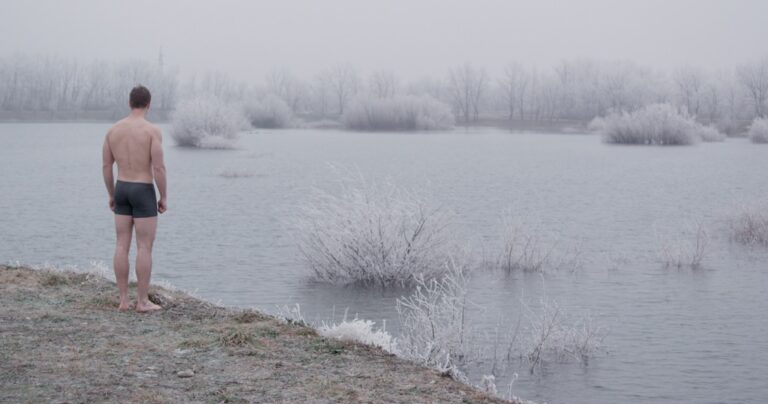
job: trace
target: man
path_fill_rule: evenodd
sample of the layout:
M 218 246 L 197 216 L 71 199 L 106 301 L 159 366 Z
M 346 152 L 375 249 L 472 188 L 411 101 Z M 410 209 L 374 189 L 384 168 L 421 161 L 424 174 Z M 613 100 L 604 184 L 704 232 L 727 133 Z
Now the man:
M 129 310 L 128 289 L 129 267 L 128 253 L 130 249 L 132 234 L 135 226 L 137 253 L 136 261 L 137 295 L 135 310 L 139 312 L 149 312 L 162 309 L 148 300 L 148 294 L 152 265 L 152 249 L 157 227 L 157 214 L 166 212 L 166 173 L 162 148 L 162 139 L 160 130 L 145 119 L 151 100 L 151 95 L 148 89 L 140 85 L 133 88 L 129 96 L 130 114 L 109 129 L 103 145 L 103 177 L 109 196 L 109 207 L 114 213 L 117 240 L 113 263 L 119 294 L 119 311 Z M 112 167 L 116 161 L 118 170 L 117 182 L 115 184 Z M 159 190 L 160 198 L 157 201 L 153 180 Z

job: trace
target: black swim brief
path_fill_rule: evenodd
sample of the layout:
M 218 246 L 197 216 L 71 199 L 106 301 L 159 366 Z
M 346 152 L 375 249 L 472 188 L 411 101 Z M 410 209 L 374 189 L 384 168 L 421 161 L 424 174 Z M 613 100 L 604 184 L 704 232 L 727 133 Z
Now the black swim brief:
M 156 195 L 154 185 L 149 183 L 128 182 L 117 180 L 115 188 L 114 200 L 115 204 L 114 213 L 120 215 L 127 215 L 139 218 L 153 217 L 158 215 Z

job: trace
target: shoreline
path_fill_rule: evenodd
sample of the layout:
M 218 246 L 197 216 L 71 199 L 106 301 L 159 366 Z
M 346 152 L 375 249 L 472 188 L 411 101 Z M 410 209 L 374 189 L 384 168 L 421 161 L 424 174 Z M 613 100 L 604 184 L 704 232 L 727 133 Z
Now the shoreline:
M 20 402 L 85 401 L 148 402 L 474 402 L 497 403 L 506 402 L 460 382 L 371 346 L 321 337 L 315 330 L 304 325 L 287 323 L 257 311 L 221 307 L 177 291 L 151 286 L 151 299 L 165 308 L 160 313 L 117 312 L 117 293 L 113 282 L 95 274 L 0 265 L 0 401 Z M 135 287 L 132 283 L 130 296 L 135 296 Z
M 324 131 L 339 131 L 364 134 L 387 133 L 409 134 L 414 133 L 434 133 L 438 134 L 455 132 L 459 133 L 468 129 L 492 129 L 512 133 L 535 133 L 586 135 L 590 134 L 586 127 L 587 122 L 571 121 L 511 121 L 499 118 L 486 118 L 468 124 L 462 123 L 455 124 L 453 128 L 445 130 L 409 131 L 402 130 L 386 131 L 375 131 L 346 129 L 338 121 L 332 124 L 324 123 L 324 121 L 310 121 L 304 122 L 297 126 L 282 128 L 253 128 L 248 131 L 273 130 L 279 130 Z M 29 119 L 20 120 L 0 118 L 0 125 L 5 124 L 95 124 L 112 125 L 116 119 Z M 161 125 L 170 125 L 171 121 L 167 119 L 153 119 L 149 118 L 153 123 Z

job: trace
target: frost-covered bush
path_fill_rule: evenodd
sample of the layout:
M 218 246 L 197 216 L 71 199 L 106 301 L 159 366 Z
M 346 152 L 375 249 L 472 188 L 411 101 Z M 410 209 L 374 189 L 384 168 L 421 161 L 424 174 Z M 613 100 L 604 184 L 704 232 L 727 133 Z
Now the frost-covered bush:
M 387 285 L 406 285 L 418 278 L 432 279 L 445 273 L 447 260 L 453 244 L 449 228 L 450 218 L 447 213 L 433 206 L 417 195 L 403 190 L 390 182 L 372 183 L 360 177 L 343 179 L 337 192 L 317 190 L 296 220 L 300 250 L 317 280 L 339 284 L 351 283 Z
M 455 120 L 449 106 L 429 96 L 402 95 L 389 98 L 358 98 L 349 106 L 342 117 L 342 122 L 346 128 L 355 130 L 378 131 L 403 131 L 452 129 Z
M 750 139 L 753 143 L 768 143 L 768 119 L 762 118 L 756 118 L 750 126 L 749 130 L 748 135 Z
M 757 245 L 768 246 L 768 211 L 762 208 L 753 207 L 751 208 L 745 208 L 739 215 L 732 219 L 730 224 L 731 230 L 731 236 L 734 241 L 747 245 Z
M 179 146 L 186 146 L 204 148 L 232 148 L 240 130 L 243 124 L 243 118 L 238 108 L 224 103 L 216 98 L 196 98 L 180 102 L 172 116 L 172 124 L 171 135 Z
M 271 94 L 259 100 L 253 100 L 245 105 L 245 115 L 251 125 L 256 128 L 285 128 L 291 126 L 293 122 L 293 114 L 289 106 L 280 98 Z
M 605 121 L 603 117 L 598 116 L 594 118 L 593 118 L 587 126 L 587 131 L 591 133 L 602 133 L 605 127 Z
M 384 328 L 376 330 L 372 327 L 376 324 L 372 321 L 359 319 L 348 320 L 345 318 L 340 323 L 332 324 L 323 324 L 318 329 L 319 334 L 325 337 L 338 339 L 344 341 L 351 341 L 379 347 L 391 353 L 398 354 L 396 341 Z
M 514 215 L 511 210 L 505 210 L 500 217 L 499 237 L 498 243 L 494 243 L 490 255 L 483 257 L 485 268 L 497 268 L 507 274 L 518 271 L 525 272 L 544 272 L 552 270 L 558 270 L 577 271 L 583 264 L 581 254 L 582 250 L 580 244 L 564 243 L 547 236 L 542 227 Z
M 509 214 L 505 214 L 502 218 L 501 251 L 497 264 L 499 268 L 508 273 L 515 271 L 534 272 L 542 272 L 550 262 L 553 254 L 553 247 L 545 245 L 537 235 L 538 231 L 522 224 Z
M 556 301 L 543 296 L 539 299 L 538 308 L 533 308 L 523 301 L 523 312 L 526 322 L 520 340 L 519 352 L 527 359 L 530 372 L 534 373 L 536 369 L 546 361 L 566 362 L 570 359 L 576 359 L 586 364 L 591 357 L 602 350 L 602 344 L 606 331 L 592 321 L 591 316 L 586 315 L 577 321 L 572 321 Z
M 458 366 L 464 363 L 470 346 L 470 331 L 465 317 L 468 304 L 467 297 L 466 260 L 452 259 L 446 263 L 446 272 L 443 277 L 428 280 L 421 277 L 416 278 L 414 294 L 397 299 L 396 305 L 401 327 L 401 333 L 398 340 L 399 355 L 453 376 L 459 379 L 464 378 Z
M 697 134 L 699 126 L 690 116 L 680 113 L 670 104 L 653 104 L 630 113 L 626 112 L 620 114 L 614 113 L 604 118 L 604 126 L 602 131 L 605 142 L 621 144 L 670 145 L 687 145 L 696 143 L 701 139 Z
M 684 237 L 664 241 L 661 248 L 661 259 L 666 267 L 683 268 L 689 268 L 696 269 L 700 268 L 705 257 L 710 243 L 710 239 L 706 230 L 700 223 L 691 228 Z
M 711 126 L 697 125 L 696 129 L 696 133 L 700 139 L 704 142 L 720 142 L 725 141 L 726 135 L 722 133 L 715 127 Z

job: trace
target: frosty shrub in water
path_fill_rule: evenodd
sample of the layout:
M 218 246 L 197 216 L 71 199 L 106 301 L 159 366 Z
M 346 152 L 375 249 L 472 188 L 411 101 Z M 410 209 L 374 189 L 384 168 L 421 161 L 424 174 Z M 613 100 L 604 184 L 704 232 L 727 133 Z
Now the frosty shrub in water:
M 576 322 L 561 308 L 557 302 L 543 295 L 534 308 L 526 302 L 522 302 L 523 314 L 526 320 L 519 339 L 516 332 L 511 336 L 510 351 L 518 350 L 521 356 L 527 360 L 530 372 L 533 373 L 546 362 L 566 362 L 573 358 L 587 364 L 590 358 L 602 351 L 602 342 L 606 334 L 606 330 L 594 323 L 588 313 Z
M 731 230 L 731 236 L 734 241 L 747 245 L 757 245 L 768 246 L 768 212 L 765 208 L 757 207 L 752 207 L 748 208 L 744 208 L 740 214 L 732 219 L 730 224 Z
M 179 146 L 184 146 L 204 148 L 232 148 L 240 130 L 244 122 L 238 108 L 226 104 L 215 98 L 196 98 L 180 102 L 172 117 L 172 136 Z
M 553 248 L 544 244 L 541 239 L 537 236 L 538 231 L 528 227 L 517 221 L 510 212 L 505 212 L 502 217 L 501 250 L 497 266 L 507 273 L 515 271 L 534 272 L 542 272 L 549 263 L 552 258 Z
M 716 129 L 700 125 L 691 117 L 684 113 L 680 113 L 671 104 L 653 104 L 630 113 L 626 112 L 620 114 L 614 113 L 604 118 L 602 132 L 605 142 L 609 143 L 624 144 L 667 145 L 686 145 L 698 143 L 704 136 L 708 140 L 719 139 L 719 133 L 715 136 Z
M 347 129 L 371 131 L 407 131 L 452 129 L 454 124 L 454 117 L 449 106 L 429 96 L 402 95 L 389 98 L 358 98 L 346 110 L 342 118 L 343 124 Z
M 454 258 L 445 263 L 446 275 L 438 279 L 426 279 L 418 277 L 415 282 L 415 291 L 409 296 L 397 298 L 396 305 L 401 327 L 401 335 L 398 339 L 398 348 L 401 356 L 451 375 L 458 379 L 464 378 L 458 367 L 467 360 L 472 332 L 466 321 L 467 299 L 467 265 L 465 260 Z
M 245 115 L 251 125 L 255 128 L 282 128 L 291 127 L 293 120 L 293 114 L 290 108 L 283 100 L 276 96 L 270 94 L 259 100 L 254 100 L 246 104 L 245 109 Z
M 669 239 L 664 241 L 661 248 L 661 257 L 662 261 L 666 267 L 699 269 L 703 261 L 706 257 L 710 241 L 709 235 L 705 228 L 700 223 L 690 228 L 685 237 L 679 237 L 675 239 Z
M 388 182 L 379 184 L 371 183 L 362 178 L 342 180 L 340 188 L 337 192 L 316 191 L 297 219 L 300 250 L 317 280 L 339 284 L 377 284 L 382 286 L 411 284 L 417 277 L 429 279 L 442 275 L 446 270 L 446 261 L 452 245 L 448 228 L 449 218 L 447 214 L 431 205 L 413 193 L 407 192 Z
M 748 135 L 750 139 L 753 143 L 759 143 L 763 144 L 768 143 L 768 119 L 762 118 L 756 118 L 752 123 L 749 130 Z

